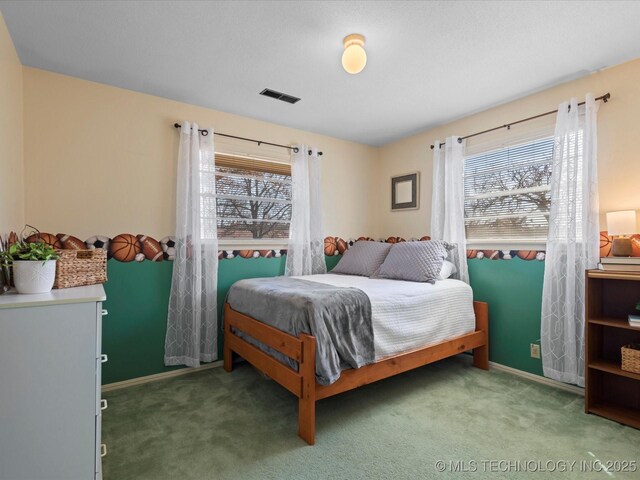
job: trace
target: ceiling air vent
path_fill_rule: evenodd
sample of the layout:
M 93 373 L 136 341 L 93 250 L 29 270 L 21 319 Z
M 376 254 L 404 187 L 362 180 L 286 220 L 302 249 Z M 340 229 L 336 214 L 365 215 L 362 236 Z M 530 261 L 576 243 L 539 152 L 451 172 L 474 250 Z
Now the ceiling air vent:
M 269 89 L 265 89 L 259 94 L 261 95 L 276 99 L 292 104 L 294 104 L 301 100 L 300 98 L 289 95 Z

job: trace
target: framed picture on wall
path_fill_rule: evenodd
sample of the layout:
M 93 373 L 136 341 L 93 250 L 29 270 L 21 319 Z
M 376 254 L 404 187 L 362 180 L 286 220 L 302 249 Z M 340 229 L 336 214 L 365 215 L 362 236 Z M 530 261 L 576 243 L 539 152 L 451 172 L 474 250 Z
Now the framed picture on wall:
M 394 211 L 412 209 L 419 209 L 419 172 L 393 177 L 391 179 L 391 210 Z

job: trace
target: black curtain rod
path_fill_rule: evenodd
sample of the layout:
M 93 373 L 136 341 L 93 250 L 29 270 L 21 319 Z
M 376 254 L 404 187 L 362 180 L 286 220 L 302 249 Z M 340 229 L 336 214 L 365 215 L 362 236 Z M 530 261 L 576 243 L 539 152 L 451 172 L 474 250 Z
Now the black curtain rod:
M 458 137 L 458 143 L 462 143 L 463 140 L 469 138 L 484 134 L 498 130 L 504 128 L 510 129 L 512 126 L 549 115 L 553 114 L 558 112 L 557 108 L 556 110 L 551 111 L 516 121 L 496 127 L 486 130 L 479 132 L 474 133 L 463 137 Z M 611 96 L 609 92 L 603 95 L 595 98 L 595 102 L 601 100 L 605 103 L 607 103 Z M 430 148 L 433 150 L 436 146 L 431 144 Z M 582 102 L 577 105 L 581 106 L 585 104 L 585 102 Z M 444 144 L 442 143 L 438 145 L 438 149 Z
M 257 143 L 259 147 L 261 144 L 284 148 L 292 150 L 297 154 L 300 150 L 296 147 L 266 142 L 258 140 L 226 134 L 217 132 L 214 132 L 214 135 L 217 135 L 225 137 L 230 138 L 246 141 Z M 208 136 L 208 130 L 199 129 L 199 132 L 204 136 Z M 174 127 L 177 128 L 181 128 L 181 124 L 175 122 Z M 323 155 L 323 152 L 318 152 L 319 157 Z M 310 156 L 313 152 L 309 149 L 308 153 Z

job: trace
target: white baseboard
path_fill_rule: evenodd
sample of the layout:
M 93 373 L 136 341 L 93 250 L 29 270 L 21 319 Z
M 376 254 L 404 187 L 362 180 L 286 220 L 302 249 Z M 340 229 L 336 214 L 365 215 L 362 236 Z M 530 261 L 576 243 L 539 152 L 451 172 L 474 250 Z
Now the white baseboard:
M 165 379 L 198 372 L 204 370 L 221 367 L 224 361 L 220 360 L 214 362 L 205 364 L 194 368 L 184 368 L 132 379 L 108 384 L 102 386 L 102 392 L 106 392 L 139 385 Z
M 204 370 L 221 367 L 224 363 L 220 360 L 212 363 L 205 364 L 195 368 L 185 368 L 161 373 L 108 384 L 102 386 L 102 392 L 107 392 L 120 389 L 166 379 L 179 376 L 193 373 Z M 561 382 L 500 364 L 495 362 L 489 361 L 490 367 L 496 370 L 501 371 L 515 375 L 543 384 L 564 390 L 579 395 L 584 396 L 584 389 L 577 386 L 565 384 Z
M 580 387 L 563 383 L 558 381 L 534 374 L 526 372 L 494 362 L 490 361 L 490 367 L 496 370 L 502 371 L 525 378 L 530 380 L 557 388 L 579 395 L 584 396 L 584 389 Z

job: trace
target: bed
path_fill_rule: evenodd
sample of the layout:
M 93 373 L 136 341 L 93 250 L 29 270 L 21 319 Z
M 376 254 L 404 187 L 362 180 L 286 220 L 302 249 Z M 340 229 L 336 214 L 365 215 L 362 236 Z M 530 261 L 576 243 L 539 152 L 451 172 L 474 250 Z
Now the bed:
M 298 435 L 310 445 L 315 444 L 315 402 L 320 400 L 469 350 L 473 350 L 473 366 L 488 370 L 488 304 L 473 301 L 471 288 L 465 283 L 454 279 L 439 280 L 434 284 L 335 274 L 323 274 L 291 278 L 307 284 L 316 290 L 336 288 L 333 293 L 355 289 L 366 294 L 370 302 L 374 355 L 365 364 L 353 363 L 357 367 L 340 371 L 337 378 L 317 375 L 319 360 L 315 352 L 324 346 L 318 345 L 314 336 L 302 330 L 294 335 L 268 324 L 274 319 L 265 318 L 265 302 L 256 301 L 254 310 L 247 310 L 247 305 L 235 302 L 244 313 L 234 308 L 234 300 L 230 294 L 224 306 L 224 369 L 228 372 L 232 371 L 232 354 L 236 353 L 266 375 L 298 397 Z M 247 290 L 245 294 L 259 300 L 261 294 L 268 303 L 275 303 L 275 295 L 271 288 L 275 279 L 255 279 L 253 283 L 238 283 Z M 260 285 L 270 287 L 261 292 Z

